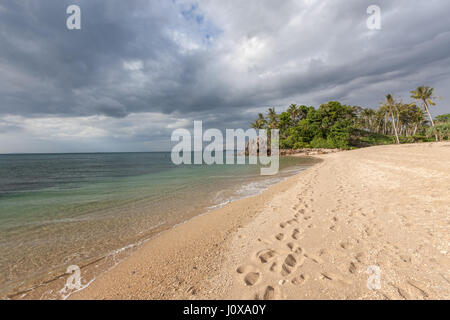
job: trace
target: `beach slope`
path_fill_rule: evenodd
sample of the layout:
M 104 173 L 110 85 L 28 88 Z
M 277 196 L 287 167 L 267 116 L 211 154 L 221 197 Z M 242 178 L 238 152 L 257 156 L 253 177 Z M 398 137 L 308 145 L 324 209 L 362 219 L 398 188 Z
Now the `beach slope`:
M 376 147 L 320 156 L 323 162 L 269 189 L 259 196 L 241 200 L 190 221 L 164 233 L 148 242 L 114 269 L 101 275 L 91 286 L 70 296 L 75 299 L 450 299 L 450 143 L 429 144 Z

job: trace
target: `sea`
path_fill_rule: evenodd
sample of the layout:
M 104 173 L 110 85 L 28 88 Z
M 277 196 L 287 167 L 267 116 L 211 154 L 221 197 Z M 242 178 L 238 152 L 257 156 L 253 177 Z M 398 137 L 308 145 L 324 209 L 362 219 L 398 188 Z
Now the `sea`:
M 314 165 L 318 160 L 307 157 L 280 157 L 280 172 L 274 176 L 260 176 L 260 165 L 173 165 L 169 151 L 148 153 L 30 154 L 14 154 L 0 155 L 0 296 L 48 280 L 71 265 L 84 265 L 134 246 L 170 228 L 201 214 L 214 214 L 214 210 L 233 201 L 259 194 L 270 186 Z

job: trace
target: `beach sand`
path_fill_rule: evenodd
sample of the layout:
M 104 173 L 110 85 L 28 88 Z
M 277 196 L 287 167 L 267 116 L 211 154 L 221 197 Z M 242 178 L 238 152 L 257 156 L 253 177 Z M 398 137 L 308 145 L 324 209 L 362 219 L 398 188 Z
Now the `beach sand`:
M 87 288 L 72 295 L 70 299 L 450 299 L 450 143 L 381 146 L 320 156 L 324 161 L 307 170 L 272 187 L 260 195 L 235 202 L 164 232 L 144 245 L 113 269 L 101 275 Z

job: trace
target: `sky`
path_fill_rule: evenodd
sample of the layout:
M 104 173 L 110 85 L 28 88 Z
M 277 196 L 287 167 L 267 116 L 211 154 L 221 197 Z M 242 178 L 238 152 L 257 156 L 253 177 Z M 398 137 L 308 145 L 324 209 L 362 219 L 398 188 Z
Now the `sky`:
M 193 129 L 193 120 L 202 120 L 204 128 L 232 129 L 247 128 L 257 114 L 274 106 L 279 113 L 293 103 L 317 106 L 328 101 L 337 100 L 345 104 L 376 108 L 388 92 L 405 101 L 410 101 L 409 91 L 421 85 L 434 86 L 436 95 L 442 98 L 433 109 L 434 115 L 450 112 L 450 0 L 282 0 L 207 0 L 203 1 L 175 0 L 2 0 L 0 4 L 0 153 L 169 151 L 172 145 L 170 139 L 172 132 L 179 128 Z M 66 25 L 68 5 L 78 5 L 81 10 L 81 30 L 69 30 Z M 375 4 L 381 8 L 381 30 L 369 30 L 367 7 Z

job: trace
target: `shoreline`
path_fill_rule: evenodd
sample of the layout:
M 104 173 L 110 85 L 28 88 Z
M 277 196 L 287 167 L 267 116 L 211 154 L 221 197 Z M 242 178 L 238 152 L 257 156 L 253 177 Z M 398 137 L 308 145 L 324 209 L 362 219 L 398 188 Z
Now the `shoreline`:
M 87 260 L 79 264 L 82 280 L 82 289 L 72 291 L 62 294 L 61 291 L 70 275 L 60 268 L 49 272 L 50 277 L 43 276 L 34 281 L 29 282 L 29 284 L 3 295 L 5 299 L 66 299 L 75 293 L 84 290 L 100 276 L 105 273 L 109 272 L 148 242 L 158 237 L 162 234 L 170 231 L 188 223 L 195 218 L 210 214 L 230 204 L 257 196 L 274 186 L 294 176 L 300 172 L 306 170 L 315 164 L 307 164 L 299 166 L 295 170 L 287 168 L 290 171 L 296 171 L 296 173 L 277 178 L 278 182 L 269 182 L 267 186 L 259 185 L 267 180 L 257 180 L 243 184 L 242 188 L 254 183 L 258 184 L 257 190 L 253 191 L 249 194 L 236 195 L 231 198 L 225 203 L 219 203 L 211 207 L 206 207 L 204 211 L 199 212 L 195 215 L 174 224 L 160 228 L 160 226 L 154 226 L 155 232 L 151 234 L 149 238 L 144 238 L 114 250 L 105 255 Z
M 450 172 L 443 159 L 450 159 L 450 143 L 416 144 L 418 145 L 381 146 L 319 156 L 323 161 L 268 188 L 259 195 L 235 201 L 163 232 L 144 244 L 112 269 L 102 274 L 88 287 L 71 295 L 70 299 L 331 299 L 450 299 L 450 222 L 446 208 L 450 207 L 446 186 L 450 185 Z M 367 288 L 367 269 L 372 266 L 379 266 L 382 271 L 381 289 L 372 291 Z
M 159 233 L 150 239 L 113 269 L 102 274 L 87 288 L 72 294 L 70 299 L 190 299 L 195 298 L 201 285 L 195 286 L 212 276 L 214 270 L 221 266 L 216 261 L 221 261 L 225 258 L 223 254 L 226 249 L 226 243 L 235 232 L 245 224 L 249 223 L 252 219 L 277 192 L 282 192 L 288 189 L 294 182 L 295 177 L 305 171 L 309 170 L 318 164 L 315 164 L 270 186 L 258 194 L 237 199 L 220 207 L 202 213 Z M 176 257 L 177 261 L 184 265 L 192 265 L 192 269 L 188 267 L 182 273 L 186 275 L 192 285 L 184 286 L 184 290 L 177 287 L 170 280 L 155 281 L 150 274 L 146 280 L 154 284 L 157 283 L 161 290 L 141 296 L 128 292 L 125 298 L 121 293 L 106 298 L 100 293 L 105 285 L 121 285 L 113 280 L 119 274 L 126 277 L 128 273 L 133 277 L 141 273 L 139 269 L 144 273 L 142 261 L 137 264 L 134 260 L 149 259 L 148 251 L 157 252 L 158 260 L 150 262 L 157 266 L 164 265 L 166 261 Z M 170 279 L 171 275 L 176 274 L 175 279 L 181 279 L 178 268 L 168 271 L 162 266 L 161 271 L 169 273 L 162 277 L 158 275 L 154 278 Z M 173 295 L 168 293 L 165 287 L 168 284 L 173 287 L 172 293 L 178 291 Z M 152 266 L 152 272 L 159 273 L 156 267 Z M 192 251 L 181 250 L 187 248 Z M 240 212 L 243 208 L 245 212 Z

